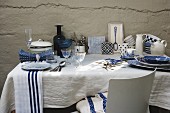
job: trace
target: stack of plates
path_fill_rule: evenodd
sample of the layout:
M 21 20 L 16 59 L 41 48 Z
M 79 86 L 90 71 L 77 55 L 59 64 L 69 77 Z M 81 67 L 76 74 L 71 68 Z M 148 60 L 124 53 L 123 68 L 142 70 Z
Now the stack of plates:
M 152 69 L 157 68 L 157 70 L 164 71 L 170 71 L 170 57 L 160 56 L 146 56 L 142 57 L 138 57 L 134 60 L 127 61 L 129 62 L 127 63 L 131 66 L 133 66 L 141 68 L 141 67 L 143 68 Z
M 151 54 L 150 47 L 151 47 L 151 43 L 149 42 L 145 42 L 144 45 L 144 50 L 147 54 Z

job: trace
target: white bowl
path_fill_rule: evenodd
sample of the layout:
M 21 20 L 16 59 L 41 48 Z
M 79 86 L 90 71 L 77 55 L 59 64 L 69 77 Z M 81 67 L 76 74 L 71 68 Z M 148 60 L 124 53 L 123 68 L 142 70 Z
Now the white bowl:
M 52 43 L 47 41 L 44 41 L 40 39 L 37 41 L 32 42 L 30 47 L 30 51 L 34 53 L 37 53 L 45 51 L 52 49 Z

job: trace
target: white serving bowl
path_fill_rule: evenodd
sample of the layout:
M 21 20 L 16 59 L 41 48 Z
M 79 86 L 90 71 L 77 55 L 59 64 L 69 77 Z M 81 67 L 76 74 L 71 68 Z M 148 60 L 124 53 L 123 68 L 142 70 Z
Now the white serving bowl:
M 52 49 L 52 43 L 47 41 L 43 41 L 42 39 L 37 40 L 39 41 L 34 41 L 31 43 L 30 50 L 32 53 L 38 53 Z

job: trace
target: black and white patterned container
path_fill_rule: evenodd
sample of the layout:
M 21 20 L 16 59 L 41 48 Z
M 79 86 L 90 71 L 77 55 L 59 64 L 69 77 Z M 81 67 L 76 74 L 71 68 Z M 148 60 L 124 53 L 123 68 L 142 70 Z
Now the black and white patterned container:
M 103 54 L 113 54 L 114 52 L 114 48 L 113 50 L 114 46 L 113 48 L 113 43 L 109 42 L 103 42 L 101 46 L 102 55 Z

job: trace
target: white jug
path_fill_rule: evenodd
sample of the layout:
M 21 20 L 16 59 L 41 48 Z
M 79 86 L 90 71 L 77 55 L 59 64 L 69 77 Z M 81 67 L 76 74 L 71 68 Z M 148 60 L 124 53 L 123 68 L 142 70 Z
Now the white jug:
M 136 51 L 138 55 L 143 55 L 143 35 L 145 34 L 136 34 Z
M 153 55 L 157 55 L 161 56 L 165 54 L 165 48 L 167 45 L 167 41 L 165 40 L 160 41 L 162 40 L 160 40 L 158 40 L 152 44 L 150 50 L 151 48 L 151 54 Z

